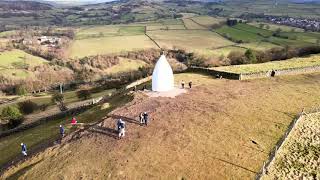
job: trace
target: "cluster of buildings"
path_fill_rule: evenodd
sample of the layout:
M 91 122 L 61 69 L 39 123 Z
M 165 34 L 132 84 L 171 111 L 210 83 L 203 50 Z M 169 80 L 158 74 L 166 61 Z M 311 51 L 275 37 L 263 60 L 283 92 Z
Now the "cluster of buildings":
M 271 23 L 285 25 L 301 28 L 306 30 L 315 31 L 320 31 L 320 20 L 303 19 L 290 17 L 278 17 L 270 16 L 266 18 L 268 19 L 266 20 L 273 22 Z
M 60 40 L 60 38 L 51 36 L 42 36 L 38 38 L 38 43 L 41 45 L 45 45 L 50 47 L 54 47 L 59 44 Z

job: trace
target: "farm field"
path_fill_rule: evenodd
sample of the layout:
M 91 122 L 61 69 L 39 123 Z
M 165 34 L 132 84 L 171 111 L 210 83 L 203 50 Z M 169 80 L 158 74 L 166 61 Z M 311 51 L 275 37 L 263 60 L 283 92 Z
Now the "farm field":
M 128 72 L 138 70 L 139 68 L 144 66 L 148 64 L 143 61 L 139 60 L 134 60 L 122 58 L 120 58 L 119 64 L 115 65 L 110 68 L 106 69 L 106 72 L 109 74 L 114 74 L 124 72 Z
M 193 20 L 189 19 L 183 19 L 183 21 L 187 29 L 194 30 L 206 30 L 207 28 L 200 25 L 194 22 Z
M 0 68 L 3 69 L 10 68 L 14 68 L 14 64 L 25 63 L 32 66 L 41 64 L 47 62 L 47 61 L 39 57 L 34 56 L 17 49 L 12 49 L 14 50 L 8 51 L 0 52 Z
M 47 177 L 54 178 L 60 177 L 71 179 L 81 176 L 85 178 L 102 179 L 106 177 L 113 179 L 122 179 L 128 177 L 136 179 L 162 177 L 166 179 L 171 178 L 184 179 L 253 179 L 267 157 L 269 152 L 283 133 L 297 112 L 303 107 L 312 107 L 317 104 L 320 93 L 320 87 L 315 85 L 320 83 L 320 74 L 276 77 L 274 80 L 266 79 L 243 81 L 236 81 L 213 79 L 207 76 L 187 73 L 175 75 L 176 84 L 183 80 L 193 80 L 195 87 L 177 98 L 149 98 L 141 94 L 136 94 L 135 99 L 123 107 L 115 110 L 111 113 L 112 117 L 104 119 L 103 123 L 81 132 L 66 137 L 67 141 L 48 149 L 5 172 L 2 178 L 17 177 L 28 179 Z M 114 128 L 115 120 L 120 117 L 127 121 L 127 136 L 122 140 L 117 140 L 111 132 Z M 138 114 L 143 111 L 148 111 L 152 122 L 148 127 L 143 127 L 136 123 Z M 149 171 L 144 171 L 147 164 Z M 269 93 L 264 93 L 267 88 Z M 273 103 L 276 98 L 278 103 Z M 13 142 L 11 148 L 15 147 Z M 50 167 L 50 171 L 46 170 Z
M 258 64 L 238 65 L 230 66 L 218 67 L 212 68 L 216 70 L 223 71 L 237 73 L 245 73 L 264 72 L 269 71 L 273 69 L 278 70 L 292 68 L 296 68 L 312 66 L 319 66 L 320 64 L 320 55 L 312 55 L 308 57 L 302 57 L 279 61 L 274 61 L 263 63 Z
M 6 77 L 19 78 L 17 79 L 24 78 L 25 78 L 33 74 L 24 69 L 20 69 L 22 68 L 20 67 L 25 65 L 25 63 L 30 66 L 35 66 L 40 64 L 47 63 L 47 61 L 46 60 L 39 57 L 34 56 L 17 49 L 12 49 L 14 50 L 8 51 L 0 52 L 0 74 Z
M 260 28 L 260 24 L 264 24 L 263 29 L 274 31 L 275 31 L 280 28 L 283 32 L 293 32 L 291 31 L 298 32 L 304 32 L 304 30 L 300 28 L 293 27 L 284 25 L 272 24 L 273 23 L 257 22 L 251 22 L 247 24 L 254 26 L 258 28 Z M 269 29 L 265 28 L 268 26 L 269 26 Z
M 209 51 L 211 52 L 206 52 L 211 55 L 211 54 L 213 55 L 220 56 L 222 55 L 226 57 L 227 56 L 231 53 L 229 52 L 234 52 L 232 51 L 236 52 L 243 53 L 247 50 L 245 48 L 239 47 L 235 45 L 234 46 L 230 46 L 219 48 Z M 200 54 L 205 54 L 205 52 L 204 52 Z
M 268 42 L 253 42 L 251 43 L 245 43 L 236 45 L 236 46 L 241 47 L 248 49 L 251 49 L 259 51 L 263 51 L 268 50 L 274 48 L 278 48 L 282 47 Z
M 237 41 L 249 42 L 253 42 L 260 41 L 264 38 L 263 37 L 255 33 L 253 33 L 249 31 L 243 31 L 243 30 L 232 27 L 227 26 L 223 26 L 223 27 L 214 30 L 220 34 L 224 34 L 232 38 Z
M 190 18 L 192 19 L 197 22 L 197 23 L 207 27 L 208 28 L 209 28 L 213 25 L 216 25 L 222 22 L 223 22 L 227 20 L 223 18 L 218 17 L 220 18 L 217 18 L 209 16 L 198 16 Z
M 162 48 L 171 48 L 176 47 L 186 49 L 189 51 L 195 51 L 200 50 L 211 49 L 234 44 L 234 43 L 228 40 L 213 32 L 202 30 L 173 30 L 169 31 L 152 31 L 148 32 L 148 35 L 152 37 Z
M 143 35 L 137 35 L 133 36 L 132 35 L 128 36 L 117 36 L 109 37 L 95 38 L 76 40 L 71 44 L 71 46 L 68 51 L 69 57 L 74 58 L 79 58 L 87 56 L 99 55 L 100 54 L 121 53 L 121 52 L 137 50 L 152 48 L 157 48 L 157 47 L 147 36 Z
M 310 179 L 317 179 L 320 177 L 319 162 L 319 156 L 320 150 L 319 146 L 320 130 L 320 113 L 306 114 L 296 125 L 291 132 L 277 153 L 274 160 L 271 163 L 268 169 L 268 174 L 262 177 L 263 180 L 280 179 L 299 179 L 299 177 L 302 177 Z

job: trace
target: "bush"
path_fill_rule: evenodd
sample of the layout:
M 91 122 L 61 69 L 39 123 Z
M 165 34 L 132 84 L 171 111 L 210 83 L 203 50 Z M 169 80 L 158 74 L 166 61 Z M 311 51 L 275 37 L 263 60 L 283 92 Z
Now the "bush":
M 18 103 L 19 108 L 22 113 L 25 114 L 30 114 L 39 109 L 38 105 L 35 103 L 29 100 L 27 101 L 26 101 Z
M 9 121 L 8 126 L 11 128 L 13 128 L 17 126 L 22 123 L 23 117 L 20 111 L 17 107 L 13 106 L 7 106 L 9 107 L 5 107 L 2 111 L 2 118 L 7 119 Z
M 91 94 L 90 90 L 84 89 L 82 90 L 81 90 L 77 92 L 77 96 L 79 99 L 86 100 L 90 98 L 91 98 Z
M 26 95 L 27 94 L 27 90 L 25 86 L 23 85 L 17 85 L 15 88 L 15 94 L 19 95 L 20 96 Z
M 53 103 L 62 103 L 64 101 L 64 97 L 63 94 L 61 94 L 57 92 L 52 95 L 52 99 L 51 99 Z
M 254 51 L 250 49 L 248 49 L 247 51 L 246 49 L 245 55 L 249 62 L 250 63 L 256 63 L 257 62 L 256 55 Z

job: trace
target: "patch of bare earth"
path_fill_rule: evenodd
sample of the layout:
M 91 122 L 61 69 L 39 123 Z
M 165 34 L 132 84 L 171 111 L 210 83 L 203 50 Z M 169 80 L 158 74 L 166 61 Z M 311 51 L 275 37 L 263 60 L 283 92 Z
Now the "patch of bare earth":
M 320 91 L 320 74 L 304 75 L 245 81 L 215 80 L 205 76 L 193 74 L 177 74 L 176 82 L 192 80 L 195 87 L 185 93 L 174 98 L 164 97 L 150 97 L 139 93 L 132 102 L 112 112 L 109 117 L 100 124 L 83 131 L 69 135 L 62 144 L 49 149 L 6 171 L 2 178 L 19 175 L 23 179 L 81 179 L 179 179 L 183 178 L 192 179 L 252 179 L 267 158 L 270 151 L 292 120 L 294 115 L 304 107 L 311 107 L 319 103 Z M 117 141 L 114 131 L 116 119 L 121 117 L 127 122 L 127 133 L 125 138 Z M 143 111 L 149 112 L 151 120 L 149 127 L 140 126 L 138 122 L 138 114 Z

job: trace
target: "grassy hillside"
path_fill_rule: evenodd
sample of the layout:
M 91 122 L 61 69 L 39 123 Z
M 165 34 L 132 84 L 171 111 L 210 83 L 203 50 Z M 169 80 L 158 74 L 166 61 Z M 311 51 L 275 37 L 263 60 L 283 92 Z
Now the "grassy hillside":
M 27 66 L 35 66 L 40 64 L 47 63 L 47 61 L 39 57 L 34 56 L 26 53 L 23 51 L 15 49 L 14 49 L 10 51 L 8 51 L 0 52 L 0 74 L 6 77 L 20 78 L 24 78 L 30 75 L 32 75 L 32 73 L 24 69 Z
M 320 87 L 315 85 L 319 83 L 319 74 L 282 77 L 277 77 L 273 80 L 264 79 L 245 81 L 216 80 L 202 75 L 181 73 L 175 76 L 176 82 L 191 80 L 194 82 L 194 88 L 176 98 L 148 98 L 143 95 L 139 96 L 131 103 L 112 112 L 113 118 L 105 118 L 101 124 L 67 137 L 65 142 L 60 145 L 50 148 L 6 171 L 1 178 L 18 177 L 26 179 L 49 177 L 55 179 L 59 177 L 73 179 L 82 176 L 89 179 L 104 179 L 108 177 L 112 179 L 124 179 L 129 176 L 134 179 L 152 178 L 178 179 L 253 179 L 267 158 L 269 153 L 283 133 L 297 112 L 300 112 L 302 107 L 312 107 L 317 104 L 320 93 Z M 127 123 L 127 133 L 125 139 L 117 140 L 113 131 L 115 124 L 120 115 Z M 19 143 L 28 137 L 29 132 L 25 134 L 18 134 L 5 140 L 1 145 L 5 150 L 8 145 L 12 149 L 20 150 Z M 107 113 L 94 108 L 90 113 L 80 118 L 80 122 L 85 122 L 103 117 Z M 139 112 L 148 111 L 152 120 L 147 127 L 139 126 L 138 119 Z M 53 133 L 61 122 L 57 121 L 48 130 Z M 149 171 L 144 171 L 147 165 Z
M 217 34 L 216 33 L 204 30 L 172 30 L 170 31 L 152 31 L 148 32 L 148 36 L 149 35 L 162 47 L 171 48 L 175 47 L 179 48 L 186 49 L 189 51 L 205 50 L 212 49 L 224 46 L 232 45 L 233 43 Z

